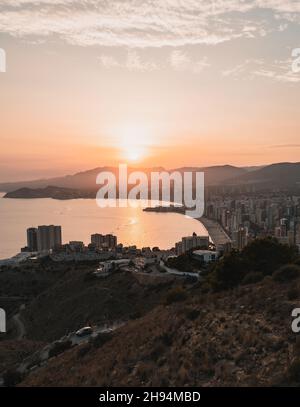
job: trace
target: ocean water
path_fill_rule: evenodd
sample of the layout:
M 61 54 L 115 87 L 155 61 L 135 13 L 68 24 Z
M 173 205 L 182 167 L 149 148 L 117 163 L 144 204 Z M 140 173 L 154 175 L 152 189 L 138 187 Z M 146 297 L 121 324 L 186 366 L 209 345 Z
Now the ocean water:
M 4 194 L 0 193 L 0 259 L 8 258 L 18 253 L 21 247 L 26 246 L 26 228 L 47 224 L 62 225 L 63 242 L 67 243 L 71 240 L 79 240 L 88 244 L 90 240 L 90 234 L 99 233 L 105 234 L 112 233 L 118 236 L 118 242 L 127 245 L 136 245 L 140 248 L 144 246 L 157 246 L 164 250 L 170 248 L 184 236 L 188 236 L 195 232 L 199 235 L 208 235 L 207 231 L 199 221 L 187 217 L 181 214 L 144 212 L 141 207 L 109 208 L 99 208 L 94 199 L 83 199 L 62 201 L 50 199 L 3 199 Z

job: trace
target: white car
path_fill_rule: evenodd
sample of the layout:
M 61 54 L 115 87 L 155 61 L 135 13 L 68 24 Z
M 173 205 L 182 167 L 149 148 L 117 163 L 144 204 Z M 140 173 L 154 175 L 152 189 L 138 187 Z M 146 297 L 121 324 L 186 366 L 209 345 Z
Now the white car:
M 75 336 L 81 337 L 90 336 L 93 332 L 93 331 L 92 327 L 88 326 L 89 327 L 84 327 L 80 329 L 75 333 L 77 335 Z

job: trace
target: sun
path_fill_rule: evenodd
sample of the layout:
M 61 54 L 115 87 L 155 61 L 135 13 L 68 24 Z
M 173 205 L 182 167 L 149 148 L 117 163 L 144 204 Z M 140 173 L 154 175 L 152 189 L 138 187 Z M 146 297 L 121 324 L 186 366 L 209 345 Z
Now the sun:
M 146 158 L 149 153 L 150 137 L 150 133 L 146 126 L 138 125 L 126 125 L 121 128 L 119 132 L 120 134 L 119 138 L 120 140 L 120 152 L 121 158 L 131 162 L 139 162 Z
M 137 162 L 142 161 L 146 156 L 146 148 L 145 148 L 141 146 L 135 146 L 131 145 L 133 146 L 124 147 L 122 150 L 122 155 L 124 155 L 124 159 L 129 160 L 127 161 Z

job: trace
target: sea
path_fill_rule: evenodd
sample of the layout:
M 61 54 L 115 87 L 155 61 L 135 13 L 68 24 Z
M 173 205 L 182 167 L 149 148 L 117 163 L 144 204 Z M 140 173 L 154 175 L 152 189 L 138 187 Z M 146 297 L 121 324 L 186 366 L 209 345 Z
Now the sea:
M 190 236 L 194 232 L 200 235 L 208 235 L 207 231 L 200 221 L 177 213 L 164 213 L 146 212 L 142 210 L 149 203 L 141 201 L 136 203 L 136 208 L 129 205 L 125 207 L 108 207 L 100 208 L 94 199 L 55 200 L 51 199 L 3 199 L 4 193 L 0 193 L 0 259 L 5 259 L 13 256 L 20 252 L 21 247 L 26 246 L 26 228 L 53 224 L 62 226 L 62 234 L 63 244 L 73 240 L 82 241 L 86 244 L 90 243 L 90 236 L 94 233 L 106 234 L 111 233 L 118 237 L 118 243 L 125 245 L 135 245 L 139 248 L 156 246 L 162 249 L 169 249 L 184 236 Z

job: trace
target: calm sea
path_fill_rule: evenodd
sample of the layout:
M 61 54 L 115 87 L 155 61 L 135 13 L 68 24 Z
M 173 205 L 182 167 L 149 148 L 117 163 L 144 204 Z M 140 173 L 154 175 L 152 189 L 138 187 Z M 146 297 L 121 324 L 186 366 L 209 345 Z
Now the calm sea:
M 0 229 L 1 233 L 0 246 L 0 259 L 8 258 L 18 253 L 21 247 L 26 246 L 26 228 L 46 224 L 62 225 L 63 242 L 74 240 L 84 241 L 87 245 L 90 241 L 90 235 L 94 233 L 112 233 L 118 236 L 118 242 L 125 245 L 150 246 L 157 246 L 163 249 L 171 248 L 181 237 L 190 235 L 194 232 L 200 235 L 208 235 L 207 231 L 200 222 L 180 214 L 170 213 L 163 214 L 143 212 L 141 207 L 135 208 L 130 207 L 122 208 L 99 208 L 94 200 L 83 199 L 63 201 L 50 199 L 3 199 L 4 194 L 0 192 Z

